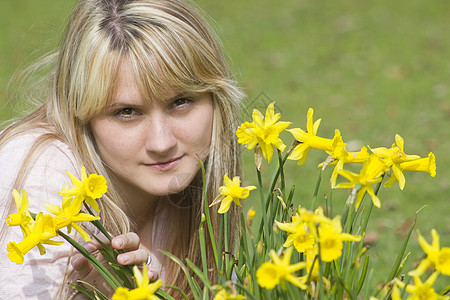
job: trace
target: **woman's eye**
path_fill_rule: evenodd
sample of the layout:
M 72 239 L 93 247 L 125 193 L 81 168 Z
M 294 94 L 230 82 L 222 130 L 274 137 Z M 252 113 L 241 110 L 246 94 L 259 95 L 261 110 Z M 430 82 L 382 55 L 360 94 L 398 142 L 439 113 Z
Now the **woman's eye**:
M 115 112 L 116 116 L 127 119 L 132 117 L 134 115 L 138 114 L 138 113 L 135 109 L 130 107 L 125 107 L 127 108 L 123 108 Z
M 176 108 L 180 107 L 180 108 L 185 106 L 194 101 L 190 100 L 192 99 L 186 98 L 181 98 L 176 100 L 171 104 L 171 108 Z

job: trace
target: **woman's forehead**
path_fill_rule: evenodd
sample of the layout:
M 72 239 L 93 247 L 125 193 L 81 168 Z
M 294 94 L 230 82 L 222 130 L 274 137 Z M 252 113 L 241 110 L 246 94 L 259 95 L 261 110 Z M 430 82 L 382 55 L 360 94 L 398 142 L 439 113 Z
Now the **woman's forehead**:
M 164 86 L 159 84 L 150 84 L 143 81 L 149 80 L 150 76 L 143 79 L 140 74 L 138 74 L 130 63 L 124 60 L 120 65 L 118 71 L 118 75 L 116 84 L 114 88 L 114 92 L 111 100 L 111 104 L 132 99 L 144 101 L 151 101 L 156 100 L 166 102 L 171 102 L 189 92 L 180 87 L 175 87 L 173 83 L 169 82 Z M 158 77 L 158 74 L 153 75 Z

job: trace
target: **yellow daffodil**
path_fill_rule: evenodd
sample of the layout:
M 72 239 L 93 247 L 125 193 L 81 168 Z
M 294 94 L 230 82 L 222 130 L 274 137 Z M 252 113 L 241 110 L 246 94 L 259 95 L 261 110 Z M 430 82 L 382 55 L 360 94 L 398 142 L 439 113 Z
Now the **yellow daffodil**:
M 254 109 L 252 114 L 253 122 L 244 122 L 236 131 L 236 135 L 240 144 L 246 145 L 247 149 L 252 150 L 257 144 L 260 147 L 264 157 L 270 162 L 273 155 L 273 145 L 282 152 L 287 147 L 279 137 L 279 134 L 289 126 L 292 122 L 277 122 L 281 117 L 279 113 L 274 114 L 274 106 L 275 102 L 273 102 L 266 108 L 265 118 L 258 110 Z
M 319 262 L 316 258 L 318 251 L 317 247 L 310 249 L 306 251 L 306 264 L 307 264 L 306 268 L 307 272 L 306 275 L 302 276 L 301 278 L 306 281 L 309 278 L 308 290 L 311 295 L 315 295 L 315 290 L 318 286 L 312 283 L 314 281 L 318 282 L 320 273 L 319 270 Z M 326 278 L 323 275 L 322 280 L 323 284 L 324 283 L 325 288 L 327 291 L 330 289 L 331 285 L 330 281 Z
M 255 210 L 251 209 L 249 209 L 247 215 L 246 224 L 247 222 L 247 227 L 250 228 L 251 228 L 251 227 L 254 217 L 256 214 Z
M 72 201 L 72 197 L 63 197 L 62 207 L 49 203 L 45 204 L 47 211 L 57 216 L 56 221 L 56 226 L 58 230 L 66 226 L 70 234 L 72 226 L 76 230 L 81 234 L 85 241 L 90 241 L 91 239 L 87 232 L 79 226 L 76 222 L 90 221 L 99 220 L 99 217 L 84 213 L 80 213 L 80 211 L 83 200 L 81 197 L 75 197 Z M 64 192 L 70 188 L 66 185 L 62 189 Z
M 286 280 L 298 287 L 302 289 L 306 289 L 307 287 L 303 279 L 296 277 L 293 273 L 297 271 L 306 267 L 306 262 L 299 262 L 290 266 L 290 259 L 292 254 L 293 248 L 291 247 L 285 250 L 286 251 L 282 259 L 280 259 L 274 250 L 270 251 L 269 255 L 273 262 L 266 262 L 261 265 L 258 269 L 256 273 L 257 281 L 260 286 L 270 290 L 279 284 L 283 287 Z
M 255 186 L 240 187 L 240 179 L 237 175 L 232 181 L 225 173 L 224 180 L 225 186 L 221 186 L 219 189 L 220 196 L 209 206 L 213 206 L 221 201 L 221 205 L 217 213 L 222 214 L 228 211 L 230 207 L 232 202 L 234 202 L 240 207 L 241 205 L 239 201 L 240 199 L 244 199 L 248 197 L 251 190 L 257 189 Z
M 99 208 L 98 204 L 95 199 L 101 198 L 103 194 L 107 192 L 107 184 L 106 180 L 103 176 L 96 174 L 90 174 L 88 178 L 86 170 L 82 165 L 81 167 L 81 180 L 75 177 L 75 176 L 68 172 L 67 173 L 70 178 L 73 185 L 71 189 L 59 192 L 60 195 L 64 196 L 68 196 L 81 197 L 88 204 L 97 212 L 99 212 Z
M 431 151 L 427 157 L 400 163 L 399 167 L 401 172 L 406 171 L 415 171 L 428 172 L 434 178 L 436 174 L 436 159 L 434 154 Z M 394 172 L 390 179 L 385 183 L 385 187 L 390 187 L 398 180 Z
M 325 222 L 321 223 L 318 229 L 319 234 L 320 254 L 321 260 L 326 262 L 330 262 L 338 258 L 342 255 L 343 243 L 345 241 L 358 241 L 362 238 L 360 236 L 356 236 L 346 233 L 342 233 L 342 228 L 340 218 L 336 217 L 330 222 Z
M 377 207 L 380 207 L 381 205 L 379 198 L 375 194 L 372 185 L 382 181 L 382 175 L 387 171 L 388 167 L 382 159 L 377 156 L 372 154 L 366 162 L 364 162 L 361 172 L 357 174 L 347 170 L 342 170 L 338 171 L 338 174 L 343 176 L 349 180 L 349 182 L 340 183 L 334 188 L 353 188 L 360 183 L 361 186 L 357 193 L 355 205 L 355 209 L 358 209 L 363 197 L 366 192 L 371 196 L 373 204 Z
M 421 246 L 424 251 L 427 255 L 427 257 L 421 261 L 419 265 L 415 270 L 408 273 L 409 275 L 414 276 L 421 276 L 425 272 L 428 267 L 432 266 L 438 271 L 445 275 L 450 275 L 450 247 L 446 247 L 440 248 L 440 239 L 438 234 L 436 230 L 433 228 L 431 232 L 432 236 L 432 244 L 430 245 L 419 232 L 418 235 L 418 239 Z
M 402 289 L 406 289 L 406 291 L 410 294 L 407 300 L 425 299 L 430 300 L 449 300 L 450 298 L 449 296 L 442 296 L 436 293 L 432 286 L 437 278 L 439 272 L 435 272 L 424 282 L 417 276 L 413 276 L 414 280 L 414 285 L 408 284 L 405 288 L 405 283 L 404 283 L 396 278 L 395 280 L 395 284 Z M 393 300 L 397 300 L 401 299 L 400 297 L 400 293 L 397 288 L 397 291 L 393 291 L 392 298 Z
M 226 291 L 227 290 L 222 288 L 216 294 L 213 300 L 243 300 L 247 298 L 242 295 L 237 294 L 236 291 L 234 293 L 230 293 Z
M 396 144 L 393 144 L 391 148 L 389 149 L 382 147 L 371 149 L 373 153 L 383 159 L 388 166 L 391 167 L 395 177 L 398 180 L 400 189 L 403 190 L 405 183 L 405 178 L 403 173 L 401 167 L 400 168 L 401 163 L 412 161 L 420 159 L 420 156 L 416 155 L 408 155 L 404 153 L 404 140 L 400 135 L 396 134 L 395 139 Z
M 30 234 L 33 224 L 34 226 L 34 221 L 29 211 L 28 210 L 29 202 L 27 193 L 23 189 L 22 193 L 22 197 L 19 193 L 15 188 L 12 193 L 17 209 L 17 213 L 14 213 L 6 217 L 6 222 L 8 226 L 20 226 L 23 233 L 24 238 Z
M 133 267 L 134 278 L 137 285 L 136 289 L 129 290 L 123 287 L 119 287 L 115 292 L 111 300 L 159 300 L 160 298 L 154 294 L 158 290 L 162 283 L 162 280 L 158 280 L 151 284 L 148 277 L 147 267 L 144 263 L 141 274 L 138 267 L 136 266 Z
M 304 253 L 309 249 L 313 248 L 316 241 L 314 235 L 309 229 L 308 225 L 303 221 L 299 215 L 292 216 L 292 223 L 283 223 L 275 221 L 278 227 L 282 230 L 288 233 L 287 239 L 283 245 L 285 247 L 289 247 L 294 244 L 295 249 L 300 253 Z
M 320 119 L 313 123 L 313 114 L 314 112 L 312 108 L 309 108 L 307 115 L 307 129 L 306 131 L 296 128 L 288 130 L 300 144 L 295 147 L 287 159 L 294 160 L 298 160 L 299 165 L 303 164 L 306 160 L 308 154 L 312 147 L 313 148 L 323 150 L 332 155 L 344 146 L 341 135 L 339 130 L 335 130 L 335 135 L 333 139 L 328 139 L 317 136 L 317 132 L 321 121 Z
M 368 159 L 370 155 L 366 147 L 362 147 L 359 152 L 346 152 L 346 143 L 340 151 L 335 151 L 334 156 L 333 155 L 334 160 L 329 165 L 336 165 L 333 171 L 330 179 L 331 187 L 334 188 L 336 187 L 336 182 L 339 170 L 343 170 L 344 164 L 355 163 L 363 163 Z M 325 163 L 321 163 L 318 167 L 322 167 Z
M 36 246 L 38 246 L 41 254 L 45 254 L 45 249 L 42 245 L 42 243 L 57 245 L 64 243 L 62 242 L 51 241 L 49 240 L 57 235 L 56 230 L 54 219 L 52 216 L 40 213 L 36 216 L 36 220 L 32 228 L 30 233 L 22 242 L 18 243 L 13 242 L 9 242 L 7 246 L 8 256 L 10 260 L 18 264 L 22 264 L 24 260 L 24 255 L 30 250 Z

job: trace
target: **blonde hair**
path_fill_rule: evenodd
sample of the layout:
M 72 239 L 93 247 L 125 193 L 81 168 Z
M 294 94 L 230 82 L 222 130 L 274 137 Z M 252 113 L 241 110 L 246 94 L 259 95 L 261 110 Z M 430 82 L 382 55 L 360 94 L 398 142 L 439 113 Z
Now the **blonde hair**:
M 177 230 L 167 235 L 167 250 L 183 259 L 187 257 L 200 266 L 197 231 L 205 201 L 214 199 L 226 173 L 232 177 L 240 174 L 239 149 L 234 134 L 239 122 L 239 107 L 243 95 L 233 79 L 217 38 L 201 16 L 192 6 L 180 0 L 83 0 L 76 7 L 67 28 L 61 48 L 57 54 L 54 69 L 50 75 L 51 88 L 45 103 L 33 113 L 6 129 L 0 137 L 0 146 L 32 126 L 44 127 L 53 133 L 41 138 L 35 148 L 45 145 L 47 141 L 59 139 L 71 148 L 77 160 L 91 172 L 102 174 L 109 179 L 107 170 L 98 154 L 89 126 L 90 119 L 104 109 L 111 97 L 118 78 L 118 68 L 125 58 L 133 67 L 143 97 L 150 99 L 149 95 L 157 95 L 167 86 L 190 92 L 207 92 L 212 95 L 214 106 L 213 129 L 211 148 L 205 163 L 207 184 L 206 189 L 207 199 L 203 199 L 201 188 L 201 178 L 196 178 L 189 188 L 189 213 L 180 213 L 172 218 L 174 222 L 184 223 L 185 226 L 171 226 Z M 121 208 L 122 204 L 112 184 L 108 194 L 100 201 L 101 217 L 107 229 L 115 235 L 130 231 L 132 224 Z M 166 284 L 175 284 L 187 292 L 188 286 L 183 274 L 177 271 L 177 266 L 167 259 L 163 264 L 168 275 Z M 23 183 L 28 163 L 32 161 L 31 151 L 15 184 L 16 189 Z M 217 232 L 219 219 L 215 208 L 211 208 L 212 224 Z M 208 264 L 211 269 L 214 265 L 211 250 Z M 234 209 L 230 211 L 232 220 L 236 213 Z

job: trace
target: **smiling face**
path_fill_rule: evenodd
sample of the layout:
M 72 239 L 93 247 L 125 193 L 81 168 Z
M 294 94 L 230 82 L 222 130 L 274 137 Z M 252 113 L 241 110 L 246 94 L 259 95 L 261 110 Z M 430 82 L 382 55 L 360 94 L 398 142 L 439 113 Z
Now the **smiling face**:
M 204 161 L 207 156 L 210 147 L 213 121 L 213 102 L 210 93 L 188 93 L 168 89 L 162 93 L 163 97 L 148 100 L 143 98 L 140 92 L 132 70 L 128 64 L 124 63 L 119 70 L 119 76 L 117 85 L 111 101 L 104 110 L 90 120 L 90 127 L 100 155 L 103 161 L 111 172 L 112 177 L 118 185 L 118 189 L 126 201 L 130 201 L 125 196 L 130 195 L 145 198 L 174 194 L 182 191 L 190 184 L 200 169 L 199 158 Z

